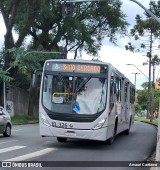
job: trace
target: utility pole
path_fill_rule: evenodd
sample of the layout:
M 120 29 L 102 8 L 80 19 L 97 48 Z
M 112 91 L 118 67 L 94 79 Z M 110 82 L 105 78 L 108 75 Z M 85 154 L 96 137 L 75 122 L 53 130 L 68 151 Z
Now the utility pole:
M 152 89 L 152 100 L 151 107 L 152 109 L 151 108 L 152 112 L 153 113 L 155 109 L 154 108 L 154 102 L 155 88 L 155 65 L 154 60 L 152 64 L 153 64 L 153 76 Z M 153 119 L 153 115 L 152 113 L 151 120 L 152 122 Z
M 152 54 L 152 50 L 153 36 L 152 30 L 151 28 L 150 41 L 150 50 L 147 54 L 148 59 L 149 57 L 149 75 L 148 90 L 148 103 L 147 101 L 148 105 L 147 104 L 148 108 L 147 117 L 148 119 L 149 117 L 152 122 L 152 117 L 151 119 L 153 112 L 153 110 L 151 106 L 151 93 L 150 95 L 151 89 L 151 66 Z
M 141 73 L 131 73 L 135 75 L 135 84 L 134 82 L 135 86 L 135 90 L 136 88 L 136 76 Z

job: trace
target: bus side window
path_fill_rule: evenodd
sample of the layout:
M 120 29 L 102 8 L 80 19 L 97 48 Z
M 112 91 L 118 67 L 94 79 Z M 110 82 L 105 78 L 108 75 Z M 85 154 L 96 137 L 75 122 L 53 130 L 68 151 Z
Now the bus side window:
M 135 100 L 135 89 L 132 87 L 130 87 L 130 103 L 133 104 L 134 104 Z
M 126 103 L 128 99 L 127 98 L 128 94 L 127 96 L 128 90 L 128 84 L 129 83 L 125 82 L 125 101 Z
M 116 84 L 114 82 L 114 78 L 115 77 L 111 76 L 110 87 L 110 102 L 114 102 L 114 94 L 116 94 Z
M 121 82 L 122 82 L 120 77 L 116 77 L 116 98 L 119 103 L 121 100 L 121 87 L 122 89 Z

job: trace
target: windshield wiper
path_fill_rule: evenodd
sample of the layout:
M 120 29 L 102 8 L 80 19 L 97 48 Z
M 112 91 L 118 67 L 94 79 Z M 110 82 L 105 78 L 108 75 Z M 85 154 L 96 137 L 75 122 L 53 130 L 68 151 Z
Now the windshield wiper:
M 80 84 L 75 91 L 77 93 L 80 89 L 81 91 L 81 89 L 92 77 L 92 75 L 89 76 L 89 77 L 80 83 Z

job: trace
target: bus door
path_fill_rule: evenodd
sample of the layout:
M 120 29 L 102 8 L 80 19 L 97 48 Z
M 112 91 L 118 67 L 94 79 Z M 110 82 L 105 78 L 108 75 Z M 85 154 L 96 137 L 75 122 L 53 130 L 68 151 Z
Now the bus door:
M 130 119 L 130 106 L 129 101 L 130 103 L 129 98 L 129 87 L 130 89 L 129 84 L 126 80 L 124 83 L 124 116 L 125 120 L 124 120 L 126 124 L 128 124 Z
M 113 72 L 111 73 L 110 82 L 110 92 L 109 107 L 109 121 L 110 119 L 109 124 L 113 124 L 115 122 L 116 108 L 116 104 L 115 100 L 116 96 L 116 91 L 115 76 Z
M 121 97 L 122 95 L 121 100 L 121 110 L 122 120 L 122 124 L 125 124 L 126 118 L 126 82 L 124 78 L 122 78 L 122 86 Z
M 118 121 L 119 125 L 123 124 L 123 120 L 122 109 L 122 92 L 121 94 L 122 88 L 122 78 L 120 76 L 116 75 L 116 113 L 118 117 Z M 119 127 L 120 132 L 121 131 L 121 127 Z

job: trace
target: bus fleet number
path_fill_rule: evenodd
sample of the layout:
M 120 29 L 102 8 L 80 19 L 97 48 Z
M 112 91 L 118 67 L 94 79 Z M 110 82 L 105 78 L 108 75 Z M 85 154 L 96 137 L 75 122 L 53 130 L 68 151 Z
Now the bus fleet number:
M 67 128 L 67 123 L 59 122 L 52 122 L 52 127 L 61 128 Z

